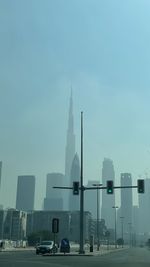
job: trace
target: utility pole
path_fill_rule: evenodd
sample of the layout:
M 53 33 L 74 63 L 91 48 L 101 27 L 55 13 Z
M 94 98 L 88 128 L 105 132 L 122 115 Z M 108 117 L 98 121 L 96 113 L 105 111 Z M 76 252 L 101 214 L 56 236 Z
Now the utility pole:
M 115 248 L 117 248 L 117 234 L 116 221 L 116 209 L 119 207 L 117 206 L 116 206 L 111 207 L 115 209 Z
M 123 237 L 124 239 L 123 234 L 123 221 L 124 217 L 122 216 L 120 217 L 121 221 L 121 225 L 122 235 L 122 249 L 123 247 L 124 241 Z
M 84 224 L 84 194 L 83 177 L 83 112 L 81 112 L 81 169 L 80 186 L 80 243 L 79 254 L 83 254 L 85 253 L 84 248 L 84 234 L 83 230 L 84 230 L 83 228 Z
M 100 218 L 99 213 L 99 199 L 100 201 L 99 192 L 99 188 L 98 187 L 103 185 L 99 183 L 98 183 L 92 185 L 97 187 L 97 251 L 99 251 L 100 244 L 99 235 L 99 216 Z
M 128 223 L 129 227 L 129 244 L 131 248 L 132 245 L 132 223 L 130 223 L 132 222 Z

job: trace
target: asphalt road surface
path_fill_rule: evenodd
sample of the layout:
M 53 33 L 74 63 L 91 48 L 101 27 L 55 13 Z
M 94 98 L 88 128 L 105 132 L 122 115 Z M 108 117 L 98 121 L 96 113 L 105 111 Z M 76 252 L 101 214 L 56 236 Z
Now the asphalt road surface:
M 100 255 L 96 256 L 63 256 L 65 255 L 59 256 L 46 256 L 36 255 L 33 251 L 19 252 L 0 252 L 0 267 L 47 267 L 45 266 L 54 267 L 110 267 L 141 267 L 150 266 L 150 251 L 146 248 L 134 248 L 130 249 L 111 253 L 101 256 Z

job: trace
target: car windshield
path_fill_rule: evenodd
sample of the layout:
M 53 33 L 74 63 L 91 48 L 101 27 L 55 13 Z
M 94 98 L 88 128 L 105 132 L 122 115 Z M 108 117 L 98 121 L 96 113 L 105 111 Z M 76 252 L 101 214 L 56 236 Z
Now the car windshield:
M 40 245 L 52 245 L 52 241 L 42 241 Z

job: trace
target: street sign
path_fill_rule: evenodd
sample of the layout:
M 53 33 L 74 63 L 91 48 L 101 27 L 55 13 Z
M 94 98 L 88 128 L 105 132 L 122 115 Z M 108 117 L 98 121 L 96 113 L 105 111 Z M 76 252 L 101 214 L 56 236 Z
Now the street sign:
M 53 218 L 52 223 L 52 232 L 54 233 L 58 233 L 59 231 L 59 219 L 57 218 Z

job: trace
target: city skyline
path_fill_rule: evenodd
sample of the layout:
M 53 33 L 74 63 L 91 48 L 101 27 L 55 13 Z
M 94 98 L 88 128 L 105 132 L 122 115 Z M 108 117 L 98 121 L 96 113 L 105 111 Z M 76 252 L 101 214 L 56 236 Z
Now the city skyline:
M 67 158 L 67 148 L 69 152 L 72 150 L 72 154 L 73 156 L 73 151 L 75 151 L 75 142 L 74 125 L 73 107 L 73 100 L 72 91 L 73 91 L 71 87 L 71 93 L 69 103 L 69 111 L 68 124 L 67 137 L 66 152 L 66 160 Z M 116 204 L 117 202 L 119 206 L 120 204 L 120 193 L 118 192 L 116 192 Z M 38 209 L 42 208 L 43 205 L 44 194 L 44 192 L 42 197 L 41 195 L 41 203 L 38 204 L 39 208 L 35 208 Z M 64 207 L 68 207 L 67 206 L 66 202 L 67 203 L 64 196 L 66 195 L 66 191 L 64 191 L 63 196 L 64 204 L 65 202 Z M 69 180 L 64 178 L 63 181 L 64 181 L 64 185 L 66 185 L 68 183 L 69 186 Z M 73 146 L 71 150 L 70 150 L 68 140 L 72 142 Z M 65 168 L 64 169 L 66 173 L 68 173 L 69 167 L 66 167 L 67 166 L 65 162 Z M 135 192 L 136 199 L 135 203 L 138 204 L 138 197 L 136 193 Z M 84 178 L 84 184 L 88 183 L 89 180 L 85 180 Z M 71 165 L 71 161 L 70 160 L 68 165 L 71 169 L 70 163 Z M 99 179 L 102 180 L 102 176 L 99 175 Z M 143 176 L 146 175 L 146 178 L 148 174 L 145 172 Z M 2 171 L 2 160 L 1 162 L 1 173 Z M 5 203 L 4 204 L 2 200 L 1 202 L 6 208 Z M 15 192 L 14 190 L 14 194 L 13 198 L 15 198 Z M 15 203 L 13 206 L 10 206 L 11 207 L 15 207 Z M 135 179 L 135 186 L 137 182 Z M 70 194 L 68 191 L 68 198 Z M 44 176 L 45 182 L 46 185 L 46 180 Z M 138 178 L 141 177 L 140 174 Z M 67 210 L 69 208 L 66 208 L 66 209 Z M 67 160 L 64 161 L 67 162 Z M 57 172 L 57 170 L 54 171 Z M 121 182 L 117 183 L 120 184 L 120 183 Z M 69 153 L 68 156 L 69 158 Z M 17 188 L 16 191 L 17 193 Z M 68 170 L 66 169 L 68 168 Z M 30 175 L 29 173 L 28 175 Z M 7 206 L 9 207 L 9 205 Z M 36 170 L 35 171 L 36 173 Z M 20 174 L 19 175 L 20 177 Z M 94 180 L 93 181 L 94 183 Z M 134 195 L 134 192 L 133 193 Z
M 116 184 L 120 184 L 120 173 L 128 172 L 132 174 L 133 183 L 135 184 L 140 175 L 144 178 L 150 176 L 150 141 L 149 110 L 150 84 L 149 74 L 150 60 L 149 45 L 150 41 L 149 28 L 150 19 L 149 14 L 150 3 L 146 1 L 127 1 L 123 4 L 119 1 L 80 0 L 72 1 L 47 1 L 32 0 L 33 7 L 28 1 L 20 1 L 14 0 L 12 5 L 5 1 L 0 1 L 1 28 L 0 57 L 1 55 L 0 68 L 1 78 L 0 85 L 1 101 L 0 110 L 1 114 L 0 159 L 3 163 L 0 197 L 0 202 L 6 207 L 15 206 L 15 197 L 17 185 L 17 176 L 22 175 L 36 175 L 35 209 L 40 209 L 46 186 L 46 173 L 55 172 L 65 173 L 65 158 L 66 136 L 68 117 L 68 100 L 72 86 L 74 105 L 74 128 L 76 139 L 76 150 L 80 157 L 80 114 L 83 110 L 84 118 L 84 184 L 88 183 L 88 180 L 101 180 L 102 161 L 105 157 L 113 159 L 116 178 Z M 134 203 L 138 202 L 137 191 L 133 190 Z M 116 199 L 120 201 L 119 190 Z

